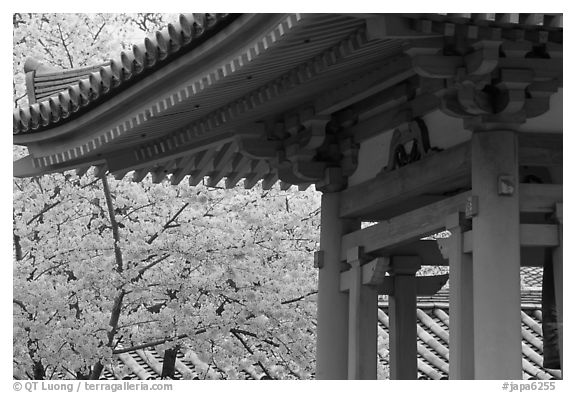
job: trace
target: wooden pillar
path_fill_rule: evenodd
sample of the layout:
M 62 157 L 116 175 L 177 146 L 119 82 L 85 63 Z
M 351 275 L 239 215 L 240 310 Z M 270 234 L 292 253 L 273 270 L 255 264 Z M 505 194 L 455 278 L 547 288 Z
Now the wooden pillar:
M 558 339 L 560 362 L 561 368 L 563 373 L 563 294 L 563 203 L 556 203 L 556 210 L 555 214 L 559 230 L 559 246 L 554 249 L 553 257 L 554 294 L 556 303 L 558 330 Z
M 324 193 L 322 197 L 321 216 L 320 256 L 318 283 L 317 312 L 317 328 L 316 379 L 346 379 L 348 372 L 347 360 L 348 354 L 348 295 L 340 290 L 340 272 L 341 268 L 340 255 L 341 239 L 344 234 L 360 228 L 360 223 L 356 220 L 345 220 L 339 219 L 340 193 Z
M 417 361 L 417 313 L 416 309 L 417 291 L 416 271 L 420 268 L 420 257 L 400 256 L 394 256 L 392 260 L 393 293 L 389 298 L 389 313 L 390 379 L 417 379 L 418 372 Z
M 354 380 L 363 379 L 377 379 L 377 353 L 378 305 L 377 301 L 378 295 L 375 287 L 362 284 L 361 250 L 358 246 L 348 251 L 348 262 L 351 266 L 351 276 L 349 292 L 349 318 L 348 329 L 349 333 L 348 344 L 348 379 Z
M 445 244 L 449 265 L 450 298 L 449 347 L 450 360 L 449 365 L 449 378 L 457 380 L 468 379 L 474 379 L 473 302 L 472 256 L 463 252 L 463 230 L 464 218 L 462 213 L 455 213 L 447 218 L 446 228 L 452 233 L 448 239 L 440 239 L 439 242 Z
M 471 140 L 472 176 L 472 194 L 478 198 L 478 213 L 473 219 L 473 267 L 474 375 L 475 379 L 522 379 L 520 277 L 520 247 L 518 177 L 518 145 L 516 131 L 486 131 L 474 133 Z

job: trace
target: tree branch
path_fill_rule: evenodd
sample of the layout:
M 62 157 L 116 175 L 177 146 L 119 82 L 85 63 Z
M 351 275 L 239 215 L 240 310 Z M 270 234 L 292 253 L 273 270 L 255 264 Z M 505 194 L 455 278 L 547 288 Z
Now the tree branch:
M 282 301 L 281 304 L 288 304 L 296 302 L 301 300 L 307 297 L 318 293 L 317 289 L 316 291 L 312 291 L 306 294 L 296 298 L 288 300 Z
M 123 270 L 123 262 L 122 253 L 120 247 L 120 238 L 118 224 L 116 220 L 112 198 L 106 175 L 105 173 L 102 173 L 101 178 L 109 216 L 112 228 L 114 243 L 114 247 L 116 263 L 116 271 L 120 274 Z M 119 292 L 114 301 L 109 321 L 110 330 L 107 335 L 108 339 L 106 346 L 113 350 L 114 338 L 117 332 L 120 317 L 122 310 L 122 306 L 124 298 L 127 292 L 123 288 L 119 288 Z M 90 375 L 90 379 L 99 379 L 104 367 L 101 361 L 99 359 L 94 366 Z
M 61 201 L 57 201 L 52 204 L 48 204 L 44 206 L 44 208 L 27 222 L 26 225 L 30 225 L 31 223 L 56 206 L 61 203 Z
M 106 22 L 103 22 L 96 33 L 93 37 L 92 44 L 90 45 L 94 45 L 95 44 L 98 37 L 102 31 L 105 26 L 106 26 Z
M 45 44 L 42 40 L 43 39 L 38 39 L 38 41 L 41 45 L 46 53 L 47 53 L 49 57 L 53 59 L 55 58 L 52 52 L 49 48 L 49 46 Z
M 124 215 L 124 218 L 126 218 L 132 214 L 133 213 L 137 211 L 147 207 L 152 206 L 156 203 L 152 202 L 147 204 L 146 204 L 133 209 L 132 211 L 128 212 Z
M 111 224 L 114 242 L 114 248 L 116 263 L 116 271 L 120 273 L 123 271 L 123 260 L 122 253 L 120 247 L 120 241 L 119 228 L 116 219 L 111 194 L 106 175 L 107 174 L 103 173 L 101 179 L 110 221 Z
M 22 248 L 20 242 L 20 236 L 13 232 L 13 238 L 15 253 L 15 257 L 16 261 L 20 261 L 23 259 Z
M 60 24 L 58 22 L 57 26 L 61 42 L 64 48 L 69 62 L 70 68 L 74 68 L 73 58 L 69 50 L 62 32 Z
M 151 236 L 147 241 L 148 244 L 150 244 L 173 223 L 184 210 L 189 204 L 190 203 L 185 203 L 166 223 L 162 228 L 162 229 Z
M 32 317 L 32 315 L 27 309 L 23 302 L 17 299 L 13 299 L 13 304 L 15 304 L 19 306 L 24 312 L 28 314 L 29 317 Z
M 175 337 L 166 338 L 134 346 L 126 348 L 117 349 L 112 352 L 114 354 L 120 354 L 130 352 L 135 350 L 142 349 L 150 347 L 152 347 L 163 344 L 168 341 L 172 340 L 185 338 L 189 336 L 186 334 L 182 334 Z
M 132 283 L 136 282 L 141 279 L 144 273 L 148 270 L 166 259 L 171 255 L 167 254 L 154 261 L 138 270 L 138 275 L 132 279 Z
M 230 329 L 231 334 L 232 333 L 236 333 L 249 336 L 255 338 L 264 342 L 274 347 L 279 348 L 280 346 L 281 345 L 269 339 L 260 339 L 257 334 L 256 334 L 252 332 L 241 329 L 235 328 L 232 329 Z
M 245 349 L 252 355 L 254 354 L 253 350 L 251 349 L 238 333 L 231 330 L 230 332 L 234 337 L 238 339 Z M 261 361 L 257 361 L 258 364 L 264 372 L 269 379 L 274 379 L 270 374 L 266 367 L 263 365 Z

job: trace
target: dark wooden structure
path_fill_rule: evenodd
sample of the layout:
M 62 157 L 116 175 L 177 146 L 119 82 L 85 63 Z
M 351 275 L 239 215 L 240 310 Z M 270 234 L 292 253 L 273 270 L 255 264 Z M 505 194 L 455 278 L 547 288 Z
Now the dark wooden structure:
M 186 178 L 194 186 L 207 176 L 207 184 L 234 187 L 242 178 L 247 189 L 262 181 L 262 187 L 314 186 L 323 192 L 321 246 L 314 259 L 319 269 L 317 373 L 318 379 L 367 379 L 376 378 L 377 294 L 390 294 L 390 362 L 392 379 L 416 379 L 416 296 L 435 293 L 447 277 L 417 277 L 421 265 L 450 265 L 450 379 L 520 379 L 522 375 L 520 292 L 520 266 L 543 266 L 547 250 L 553 250 L 554 293 L 559 317 L 560 356 L 562 352 L 562 135 L 563 32 L 561 14 L 246 14 L 238 15 L 206 15 L 201 21 L 184 15 L 179 22 L 105 64 L 90 69 L 54 71 L 32 60 L 26 66 L 30 105 L 14 111 L 14 143 L 28 146 L 30 155 L 14 163 L 14 176 L 31 176 L 74 169 L 83 174 L 92 166 L 121 178 L 131 172 L 135 182 L 150 174 L 154 182 L 169 181 L 176 185 Z M 446 229 L 452 233 L 439 247 L 420 238 Z M 378 222 L 365 228 L 361 222 Z

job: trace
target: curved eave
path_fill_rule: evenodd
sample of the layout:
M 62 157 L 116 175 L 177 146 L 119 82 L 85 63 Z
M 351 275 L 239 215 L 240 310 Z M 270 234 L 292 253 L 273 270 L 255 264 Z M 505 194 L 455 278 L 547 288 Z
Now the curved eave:
M 134 45 L 131 50 L 121 52 L 116 58 L 99 65 L 63 70 L 56 70 L 32 58 L 27 59 L 24 69 L 30 104 L 14 109 L 13 122 L 13 135 L 39 133 L 62 124 L 90 110 L 101 102 L 155 71 L 176 58 L 189 52 L 216 34 L 238 16 L 234 14 L 204 14 L 199 17 L 195 14 L 182 14 L 176 24 L 168 24 L 167 28 L 145 38 L 140 45 Z
M 295 14 L 267 15 L 243 15 L 223 30 L 190 53 L 165 66 L 119 94 L 102 103 L 78 118 L 58 127 L 37 133 L 14 136 L 14 143 L 28 145 L 31 154 L 37 159 L 47 158 L 45 165 L 54 165 L 90 156 L 97 157 L 96 152 L 141 144 L 167 135 L 176 130 L 190 138 L 213 138 L 214 134 L 230 132 L 230 128 L 212 126 L 224 112 L 236 111 L 233 116 L 252 108 L 253 102 L 242 102 L 252 100 L 254 95 L 261 95 L 263 86 L 267 89 L 266 94 L 280 85 L 277 78 L 289 76 L 299 79 L 313 65 L 307 64 L 308 69 L 301 71 L 298 67 L 333 45 L 340 44 L 330 55 L 337 57 L 328 59 L 321 64 L 334 63 L 335 59 L 347 50 L 347 45 L 357 46 L 358 42 L 342 41 L 364 24 L 361 19 L 338 16 L 310 16 Z M 311 33 L 314 42 L 307 49 L 301 49 L 300 44 Z M 197 111 L 193 108 L 197 101 L 203 107 Z M 365 40 L 364 36 L 354 35 L 357 39 Z M 232 109 L 229 103 L 235 103 L 236 108 Z M 210 134 L 206 136 L 206 129 L 210 129 Z M 276 79 L 275 86 L 269 86 Z
M 164 95 L 169 95 L 170 89 L 166 88 L 158 90 L 161 81 L 169 80 L 172 75 L 177 74 L 188 67 L 203 71 L 209 76 L 207 61 L 214 63 L 214 55 L 221 51 L 221 47 L 243 42 L 247 32 L 251 32 L 255 25 L 262 24 L 262 16 L 246 14 L 239 17 L 229 25 L 196 48 L 190 52 L 174 60 L 140 80 L 120 93 L 109 98 L 101 97 L 99 104 L 91 107 L 75 118 L 60 125 L 56 124 L 53 127 L 36 132 L 15 134 L 13 138 L 14 144 L 27 146 L 34 152 L 37 144 L 42 144 L 42 152 L 47 153 L 58 151 L 57 145 L 63 140 L 72 138 L 79 139 L 83 136 L 89 135 L 98 129 L 102 129 L 109 125 L 118 123 L 125 119 L 133 120 L 136 124 L 140 122 L 143 116 L 143 108 L 147 108 L 153 99 L 143 100 L 143 96 L 157 95 L 164 90 Z M 221 57 L 225 57 L 223 52 Z

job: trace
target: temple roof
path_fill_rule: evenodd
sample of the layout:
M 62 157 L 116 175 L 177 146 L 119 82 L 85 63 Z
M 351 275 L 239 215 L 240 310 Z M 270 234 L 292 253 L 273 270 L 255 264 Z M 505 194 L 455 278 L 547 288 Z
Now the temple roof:
M 397 109 L 396 121 L 402 121 L 408 112 L 417 115 L 435 109 L 414 98 L 423 94 L 433 94 L 443 87 L 437 84 L 420 85 L 407 50 L 415 39 L 421 42 L 464 36 L 471 40 L 494 39 L 526 42 L 556 53 L 562 45 L 562 14 L 251 14 L 206 14 L 202 16 L 181 16 L 178 22 L 103 64 L 74 70 L 52 70 L 37 60 L 27 60 L 26 67 L 29 104 L 13 111 L 14 143 L 28 147 L 30 155 L 14 163 L 14 175 L 25 176 L 75 169 L 82 173 L 93 165 L 120 178 L 134 170 L 133 180 L 139 181 L 149 173 L 157 183 L 168 177 L 174 185 L 190 174 L 189 184 L 196 184 L 207 175 L 213 185 L 225 177 L 230 188 L 243 178 L 248 189 L 261 179 L 268 187 L 280 179 L 286 183 L 314 183 L 314 176 L 303 175 L 297 179 L 281 175 L 283 155 L 292 153 L 290 144 L 316 146 L 307 132 L 317 124 L 333 124 L 337 114 L 339 126 L 347 123 L 338 116 L 356 103 L 380 93 L 381 105 L 370 110 Z M 254 139 L 263 142 L 255 150 L 249 142 Z M 370 136 L 357 134 L 355 143 Z M 284 149 L 279 157 L 273 155 Z

